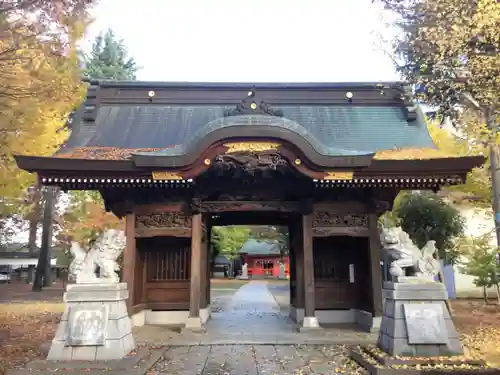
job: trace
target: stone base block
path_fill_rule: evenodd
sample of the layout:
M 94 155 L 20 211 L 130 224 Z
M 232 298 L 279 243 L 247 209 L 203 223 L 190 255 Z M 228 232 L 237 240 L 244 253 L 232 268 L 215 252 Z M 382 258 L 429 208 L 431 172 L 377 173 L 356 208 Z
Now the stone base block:
M 318 320 L 319 324 L 355 324 L 362 330 L 368 332 L 378 332 L 381 324 L 382 317 L 373 317 L 371 313 L 362 310 L 354 309 L 348 310 L 315 310 L 315 316 Z M 304 309 L 291 306 L 289 315 L 296 323 L 302 323 L 304 316 Z
M 444 301 L 448 299 L 448 296 L 446 288 L 442 283 L 434 282 L 429 282 L 418 284 L 412 283 L 384 282 L 384 295 L 387 299 L 411 301 Z
M 380 349 L 392 356 L 419 357 L 454 356 L 463 354 L 463 350 L 458 333 L 450 316 L 446 305 L 447 293 L 444 285 L 436 282 L 425 282 L 420 284 L 410 283 L 386 283 L 384 285 L 387 298 L 384 305 L 384 313 L 381 324 L 377 345 Z
M 147 309 L 145 309 L 131 316 L 133 326 L 155 325 L 159 325 L 180 326 L 185 325 L 189 317 L 189 310 L 163 311 L 154 311 Z M 200 317 L 204 325 L 207 322 L 211 315 L 211 308 L 209 304 L 206 308 L 200 309 Z
M 185 326 L 182 330 L 183 331 L 189 332 L 202 333 L 206 331 L 201 318 L 199 317 L 188 317 Z
M 93 361 L 98 360 L 115 360 L 124 358 L 130 352 L 135 349 L 135 343 L 131 332 L 129 334 L 117 340 L 106 340 L 105 345 L 95 346 L 66 346 L 65 341 L 53 341 L 46 360 L 66 361 L 73 360 Z
M 379 332 L 382 319 L 383 318 L 379 316 L 373 317 L 372 313 L 362 310 L 355 310 L 356 320 L 356 325 L 362 330 L 366 332 L 372 333 Z
M 302 323 L 301 327 L 299 328 L 299 332 L 308 332 L 321 330 L 322 328 L 320 327 L 318 319 L 315 317 L 304 317 Z
M 122 358 L 135 348 L 135 344 L 132 334 L 132 324 L 127 312 L 126 301 L 128 297 L 128 291 L 125 283 L 117 284 L 81 284 L 69 285 L 64 297 L 66 306 L 47 357 L 48 360 L 114 360 Z

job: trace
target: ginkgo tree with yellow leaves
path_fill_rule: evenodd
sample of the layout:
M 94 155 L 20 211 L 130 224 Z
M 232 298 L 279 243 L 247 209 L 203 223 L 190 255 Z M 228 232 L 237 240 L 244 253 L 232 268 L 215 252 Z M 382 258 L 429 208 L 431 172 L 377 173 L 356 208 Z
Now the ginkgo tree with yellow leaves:
M 0 139 L 0 195 L 4 200 L 0 204 L 0 210 L 9 212 L 23 196 L 27 187 L 33 183 L 34 177 L 18 169 L 13 159 L 13 154 L 22 154 L 51 155 L 67 137 L 65 126 L 67 117 L 76 104 L 82 100 L 84 87 L 81 82 L 76 62 L 72 57 L 49 57 L 41 55 L 36 57 L 39 65 L 35 67 L 38 79 L 48 83 L 43 92 L 38 91 L 36 95 L 21 98 L 14 100 L 0 100 L 2 120 L 0 130 L 3 135 Z M 32 73 L 20 69 L 15 78 L 23 84 L 22 79 L 28 80 Z
M 470 142 L 468 139 L 461 137 L 450 131 L 441 127 L 437 122 L 431 122 L 427 125 L 432 138 L 437 147 L 442 151 L 451 156 L 467 156 L 483 154 L 487 152 L 486 148 L 480 143 Z M 491 188 L 490 165 L 488 160 L 482 167 L 475 168 L 469 173 L 465 184 L 456 186 L 446 187 L 445 190 L 449 192 L 460 192 L 474 199 L 475 206 L 484 207 L 491 207 L 491 201 L 492 195 Z
M 0 219 L 16 213 L 25 208 L 25 195 L 27 187 L 34 183 L 34 177 L 18 169 L 15 164 L 12 155 L 17 153 L 43 155 L 50 155 L 67 137 L 65 126 L 69 114 L 78 103 L 83 99 L 84 89 L 81 79 L 81 71 L 76 52 L 76 43 L 83 36 L 86 25 L 88 7 L 92 4 L 92 0 L 36 1 L 18 1 L 14 0 L 0 3 L 0 31 L 2 35 L 0 42 L 0 115 L 3 119 L 0 123 L 0 201 Z

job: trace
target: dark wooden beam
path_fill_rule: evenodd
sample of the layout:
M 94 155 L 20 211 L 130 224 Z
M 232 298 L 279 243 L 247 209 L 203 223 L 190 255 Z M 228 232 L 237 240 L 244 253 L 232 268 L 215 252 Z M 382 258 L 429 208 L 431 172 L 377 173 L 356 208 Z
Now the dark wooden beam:
M 258 102 L 263 101 L 272 105 L 286 104 L 305 105 L 322 104 L 335 105 L 375 105 L 379 106 L 390 105 L 404 105 L 404 101 L 401 97 L 403 90 L 401 83 L 346 83 L 330 84 L 265 83 L 183 83 L 145 82 L 119 82 L 111 84 L 108 82 L 96 83 L 91 93 L 96 96 L 95 92 L 96 88 L 98 92 L 98 103 L 133 104 L 206 104 L 236 105 L 249 96 L 248 91 L 253 89 Z M 347 92 L 353 92 L 353 101 L 346 97 Z M 151 90 L 156 94 L 152 99 L 148 94 Z
M 265 216 L 254 213 L 244 212 L 235 212 L 233 213 L 227 213 L 220 217 L 212 218 L 210 222 L 212 226 L 218 226 L 241 225 L 264 225 L 283 226 L 287 226 L 290 220 L 286 217 L 282 217 L 278 214 L 267 215 Z M 246 214 L 243 216 L 238 214 Z
M 206 233 L 206 237 L 207 241 L 206 240 L 207 247 L 206 245 L 207 257 L 207 261 L 206 282 L 206 286 L 207 304 L 211 304 L 211 282 L 212 260 L 212 255 L 211 250 L 212 252 L 211 243 L 212 231 L 212 227 L 209 222 L 207 225 Z
M 134 281 L 136 266 L 136 259 L 137 253 L 135 231 L 135 213 L 131 212 L 126 214 L 125 223 L 126 244 L 123 259 L 123 281 L 127 283 L 129 295 L 127 302 L 127 306 L 129 314 L 132 314 L 132 307 L 135 303 L 134 298 L 135 294 L 134 287 L 135 283 Z
M 201 208 L 203 212 L 213 213 L 230 212 L 258 211 L 267 212 L 300 212 L 300 206 L 297 202 L 261 201 L 203 201 Z
M 368 237 L 369 233 L 368 228 L 360 227 L 351 227 L 345 226 L 347 227 L 313 227 L 313 237 L 321 237 L 340 236 L 363 237 Z
M 136 228 L 136 237 L 140 238 L 149 237 L 158 237 L 167 236 L 185 238 L 191 238 L 191 228 L 171 227 L 162 227 L 160 228 Z
M 315 317 L 315 287 L 314 272 L 313 249 L 313 232 L 312 228 L 313 218 L 313 213 L 307 213 L 302 216 L 302 224 L 303 256 L 303 266 L 305 291 L 305 308 L 304 312 L 306 317 Z
M 301 218 L 299 217 L 297 221 L 293 224 L 293 237 L 294 245 L 293 250 L 295 254 L 295 276 L 296 298 L 296 309 L 304 309 L 304 288 L 305 284 L 304 279 L 304 261 L 303 238 L 303 234 Z
M 373 306 L 372 309 L 372 313 L 374 317 L 378 317 L 382 316 L 383 312 L 382 279 L 380 262 L 381 260 L 381 247 L 378 226 L 378 216 L 374 213 L 369 213 L 369 243 L 370 265 L 371 282 Z
M 208 261 L 209 263 L 208 254 L 208 237 L 206 234 L 202 236 L 201 251 L 200 274 L 200 308 L 206 308 L 209 302 L 207 299 L 207 270 L 208 272 L 207 265 Z M 204 223 L 206 223 L 206 218 L 202 217 Z

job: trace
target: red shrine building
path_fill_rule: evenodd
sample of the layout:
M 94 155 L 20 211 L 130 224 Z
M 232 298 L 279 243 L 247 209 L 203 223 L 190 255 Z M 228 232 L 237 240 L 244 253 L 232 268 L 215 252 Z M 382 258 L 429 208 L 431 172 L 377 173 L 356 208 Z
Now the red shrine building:
M 242 259 L 242 264 L 247 264 L 248 277 L 264 278 L 268 277 L 275 278 L 289 278 L 289 256 L 281 253 L 280 245 L 276 242 L 272 242 L 258 241 L 254 239 L 250 239 L 240 248 L 239 253 Z M 283 264 L 283 275 L 280 274 L 281 264 Z
M 293 318 L 308 327 L 329 323 L 354 323 L 366 329 L 375 329 L 382 315 L 382 289 L 378 217 L 391 208 L 398 193 L 403 190 L 438 190 L 443 186 L 463 184 L 469 170 L 484 163 L 484 157 L 452 157 L 437 150 L 427 130 L 425 116 L 420 107 L 411 101 L 403 83 L 261 83 L 172 83 L 97 81 L 89 83 L 86 101 L 76 118 L 69 141 L 52 157 L 15 155 L 19 168 L 37 174 L 41 184 L 68 190 L 98 190 L 102 196 L 107 210 L 126 220 L 126 241 L 123 276 L 129 290 L 128 308 L 135 324 L 184 324 L 187 328 L 200 329 L 210 317 L 210 239 L 212 226 L 225 225 L 277 225 L 289 227 L 290 312 Z

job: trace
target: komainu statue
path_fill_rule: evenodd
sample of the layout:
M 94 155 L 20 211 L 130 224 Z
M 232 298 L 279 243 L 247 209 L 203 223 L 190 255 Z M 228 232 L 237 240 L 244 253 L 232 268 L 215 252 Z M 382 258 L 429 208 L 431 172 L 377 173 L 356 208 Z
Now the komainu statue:
M 69 268 L 69 275 L 71 279 L 75 280 L 77 284 L 92 283 L 119 283 L 119 278 L 116 272 L 120 269 L 116 260 L 125 248 L 126 238 L 123 231 L 111 229 L 104 232 L 94 243 L 90 249 L 86 252 L 77 242 L 72 242 L 70 251 L 73 257 L 73 260 Z M 96 274 L 96 269 L 97 265 L 100 269 L 100 278 Z
M 428 241 L 426 245 L 421 249 L 417 247 L 406 232 L 400 227 L 387 227 L 380 225 L 380 239 L 383 251 L 391 261 L 389 273 L 394 277 L 407 276 L 433 277 L 438 274 L 440 267 L 440 263 L 433 257 L 437 250 L 435 246 L 435 241 Z

